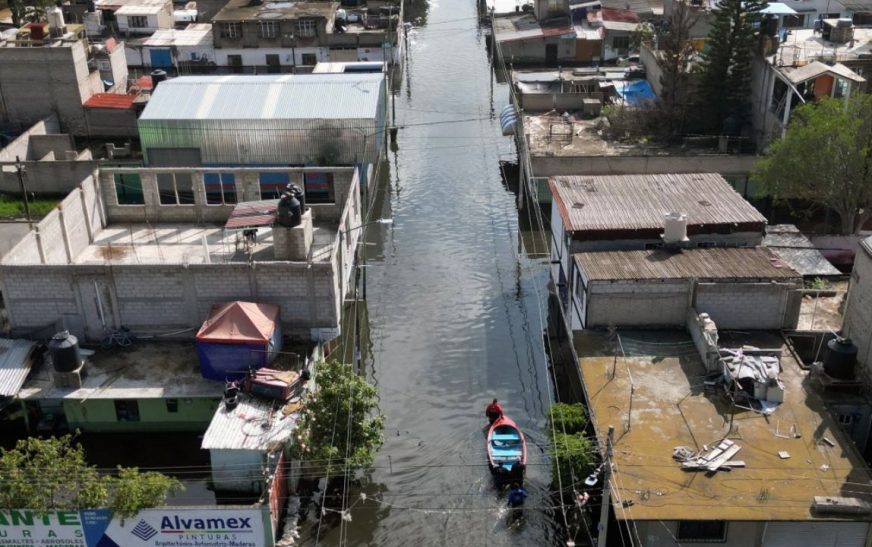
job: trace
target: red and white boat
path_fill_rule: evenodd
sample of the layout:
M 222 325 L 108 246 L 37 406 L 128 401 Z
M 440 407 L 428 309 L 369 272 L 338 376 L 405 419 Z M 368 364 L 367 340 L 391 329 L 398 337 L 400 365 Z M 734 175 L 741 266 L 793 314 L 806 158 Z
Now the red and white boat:
M 491 471 L 498 482 L 523 482 L 526 465 L 526 441 L 524 435 L 514 421 L 504 415 L 490 425 L 487 436 L 487 448 L 488 460 Z

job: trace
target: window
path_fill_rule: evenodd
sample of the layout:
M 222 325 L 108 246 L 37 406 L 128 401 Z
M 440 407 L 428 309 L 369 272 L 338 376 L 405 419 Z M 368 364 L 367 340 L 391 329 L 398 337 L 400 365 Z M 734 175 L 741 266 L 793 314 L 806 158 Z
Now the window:
M 306 66 L 311 65 L 317 65 L 317 57 L 315 54 L 303 53 L 302 56 L 302 65 Z
M 167 412 L 170 413 L 177 413 L 178 411 L 178 399 L 167 399 L 165 400 Z
M 265 39 L 274 39 L 278 37 L 279 33 L 279 21 L 260 21 L 258 29 L 259 37 Z
M 265 57 L 267 68 L 267 72 L 272 74 L 276 73 L 280 73 L 281 69 L 279 55 L 277 54 L 267 54 Z
M 270 199 L 278 199 L 287 186 L 290 182 L 290 178 L 288 173 L 259 173 L 259 179 L 261 198 L 265 200 Z
M 146 16 L 128 16 L 128 28 L 143 28 L 148 27 L 148 21 Z
M 295 25 L 296 29 L 296 33 L 298 37 L 305 38 L 309 38 L 317 36 L 317 29 L 315 21 L 311 20 L 298 20 Z
M 157 186 L 161 205 L 192 205 L 195 203 L 194 199 L 192 178 L 190 173 L 162 173 L 157 175 Z
M 222 38 L 231 39 L 237 39 L 242 37 L 242 26 L 240 22 L 222 23 L 220 29 L 220 34 Z
M 142 188 L 141 180 L 139 174 L 124 174 L 116 173 L 114 176 L 115 187 L 117 199 L 119 205 L 141 205 L 145 204 Z
M 802 14 L 796 14 L 792 15 L 784 15 L 782 24 L 784 28 L 803 28 L 805 24 L 806 15 Z
M 205 173 L 203 177 L 207 205 L 216 205 L 233 204 L 237 203 L 236 189 L 235 184 L 235 175 L 232 173 Z
M 677 536 L 677 541 L 696 542 L 726 542 L 726 521 L 679 521 L 678 525 Z
M 335 203 L 333 173 L 315 172 L 308 172 L 304 174 L 304 187 L 306 203 Z
M 848 91 L 848 81 L 844 79 L 840 78 L 835 78 L 835 84 L 833 94 L 833 98 L 842 98 L 846 96 Z
M 630 36 L 618 36 L 613 38 L 612 45 L 613 49 L 620 50 L 624 50 L 629 49 L 630 43 Z
M 117 422 L 139 422 L 140 418 L 138 404 L 137 400 L 114 400 L 114 404 Z

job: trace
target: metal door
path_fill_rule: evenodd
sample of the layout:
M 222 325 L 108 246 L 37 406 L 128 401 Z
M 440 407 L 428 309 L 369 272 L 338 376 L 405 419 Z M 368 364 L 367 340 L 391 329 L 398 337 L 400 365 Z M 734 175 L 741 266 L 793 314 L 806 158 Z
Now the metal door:
M 150 49 L 150 55 L 151 67 L 164 69 L 173 67 L 173 63 L 171 50 L 168 48 L 160 48 L 158 49 Z
M 558 48 L 557 44 L 546 44 L 545 48 L 545 59 L 546 63 L 555 63 L 557 60 L 558 52 Z

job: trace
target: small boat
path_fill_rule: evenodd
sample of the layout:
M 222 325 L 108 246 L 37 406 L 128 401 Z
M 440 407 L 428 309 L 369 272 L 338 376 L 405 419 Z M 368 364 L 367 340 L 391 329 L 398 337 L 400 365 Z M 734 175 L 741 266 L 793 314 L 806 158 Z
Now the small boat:
M 509 417 L 502 416 L 492 423 L 487 433 L 487 449 L 489 466 L 497 482 L 523 482 L 526 463 L 526 443 L 524 435 L 515 423 Z

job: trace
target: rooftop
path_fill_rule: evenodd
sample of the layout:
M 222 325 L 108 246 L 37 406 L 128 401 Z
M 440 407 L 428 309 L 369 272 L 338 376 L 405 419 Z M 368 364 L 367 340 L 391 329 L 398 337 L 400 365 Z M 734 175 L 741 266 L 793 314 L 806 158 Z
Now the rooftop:
M 168 4 L 172 5 L 172 0 L 96 0 L 94 1 L 96 9 L 105 10 L 116 10 L 125 6 L 164 6 Z
M 551 191 L 563 221 L 565 230 L 572 232 L 591 232 L 617 230 L 641 230 L 662 229 L 664 216 L 673 211 L 687 214 L 688 233 L 693 234 L 696 227 L 729 224 L 737 231 L 763 229 L 766 223 L 766 218 L 737 193 L 720 175 L 711 173 L 686 174 L 583 176 L 562 176 L 549 179 Z
M 170 29 L 160 29 L 143 41 L 144 45 L 151 46 L 191 46 L 200 45 L 206 43 L 211 44 L 212 24 L 199 23 L 188 25 L 184 30 Z
M 495 18 L 493 25 L 493 33 L 498 42 L 520 41 L 535 38 L 545 37 L 568 36 L 575 38 L 576 32 L 568 17 L 560 24 L 543 26 L 532 13 L 514 16 Z
M 640 21 L 639 16 L 633 10 L 627 9 L 619 9 L 603 7 L 600 11 L 600 17 L 604 28 L 608 30 L 623 31 L 635 31 Z
M 522 6 L 527 5 L 533 5 L 532 0 L 486 0 L 487 9 L 492 12 L 496 16 L 515 14 L 521 11 Z
M 166 81 L 156 88 L 140 119 L 142 121 L 161 120 L 222 119 L 226 120 L 313 119 L 375 119 L 378 114 L 384 75 L 368 73 L 339 74 L 192 76 L 177 77 Z
M 621 332 L 621 342 L 626 355 L 615 358 L 605 335 L 589 331 L 576 333 L 580 369 L 590 400 L 591 418 L 599 440 L 605 441 L 609 424 L 615 427 L 613 502 L 617 518 L 629 520 L 701 520 L 794 521 L 823 520 L 810 510 L 813 496 L 854 496 L 869 489 L 870 477 L 861 458 L 825 408 L 825 401 L 810 387 L 806 373 L 786 349 L 782 353 L 780 378 L 785 388 L 784 402 L 769 416 L 732 407 L 722 392 L 705 393 L 703 380 L 706 373 L 689 336 L 683 333 L 645 332 Z M 713 473 L 686 471 L 672 457 L 673 447 L 684 446 L 697 450 L 713 446 L 726 437 L 742 448 L 734 459 L 744 461 L 746 466 Z M 774 334 L 764 333 L 722 341 L 721 347 L 739 347 L 745 344 L 768 348 L 785 348 L 782 337 Z M 843 519 L 870 520 L 869 515 L 845 515 Z M 802 436 L 786 438 L 793 427 Z M 788 453 L 787 459 L 779 456 L 780 450 Z M 825 436 L 834 446 L 821 441 Z
M 83 105 L 88 108 L 102 108 L 126 110 L 132 108 L 137 96 L 135 95 L 112 93 L 98 93 L 91 96 Z
M 214 449 L 261 450 L 265 451 L 284 444 L 295 430 L 299 415 L 298 410 L 286 411 L 293 403 L 284 407 L 274 401 L 261 399 L 242 394 L 236 407 L 229 410 L 223 403 L 217 409 L 203 438 L 201 448 L 207 450 Z
M 156 15 L 165 9 L 165 6 L 160 4 L 126 4 L 115 11 L 116 16 L 121 15 L 135 16 L 136 15 Z
M 21 399 L 80 399 L 185 398 L 221 398 L 224 383 L 202 378 L 195 346 L 192 342 L 184 343 L 167 342 L 153 343 L 138 342 L 125 350 L 99 350 L 89 358 L 85 366 L 86 374 L 81 388 L 56 388 L 52 378 L 52 366 L 47 363 L 34 372 L 19 393 Z
M 692 278 L 700 281 L 730 279 L 797 279 L 800 275 L 763 247 L 750 248 L 697 248 L 675 251 L 666 249 L 593 252 L 585 252 L 574 254 L 575 260 L 588 281 L 636 280 L 641 279 L 683 279 Z
M 214 22 L 231 21 L 264 20 L 311 18 L 332 18 L 340 5 L 338 2 L 310 2 L 306 1 L 296 2 L 265 2 L 257 5 L 249 0 L 230 0 L 213 18 Z
M 226 230 L 218 226 L 186 224 L 161 224 L 156 225 L 134 224 L 111 225 L 96 234 L 94 242 L 84 249 L 74 261 L 78 264 L 200 264 L 235 262 L 247 263 L 251 260 L 265 262 L 274 261 L 272 231 L 270 227 L 258 227 L 257 240 L 250 249 L 250 254 L 244 248 L 238 231 Z M 336 237 L 337 224 L 317 221 L 313 227 L 312 261 L 316 262 L 329 260 Z
M 776 255 L 798 272 L 804 276 L 838 276 L 842 273 L 834 267 L 813 244 L 806 236 L 802 234 L 795 225 L 772 225 L 766 227 L 766 233 L 763 241 L 763 245 L 770 248 Z
M 872 28 L 864 28 L 854 26 L 854 43 L 841 44 L 828 41 L 823 39 L 820 33 L 815 33 L 813 29 L 791 29 L 785 40 L 780 46 L 776 54 L 769 59 L 776 66 L 799 66 L 816 59 L 822 60 L 845 61 L 857 59 L 872 52 Z
M 32 364 L 31 355 L 37 343 L 28 340 L 0 338 L 0 397 L 12 397 L 18 393 L 30 372 Z
M 866 82 L 864 78 L 841 63 L 837 63 L 833 65 L 828 65 L 818 61 L 813 61 L 810 63 L 796 68 L 792 67 L 786 67 L 780 68 L 786 77 L 795 85 L 799 84 L 826 74 L 843 78 L 859 83 Z

